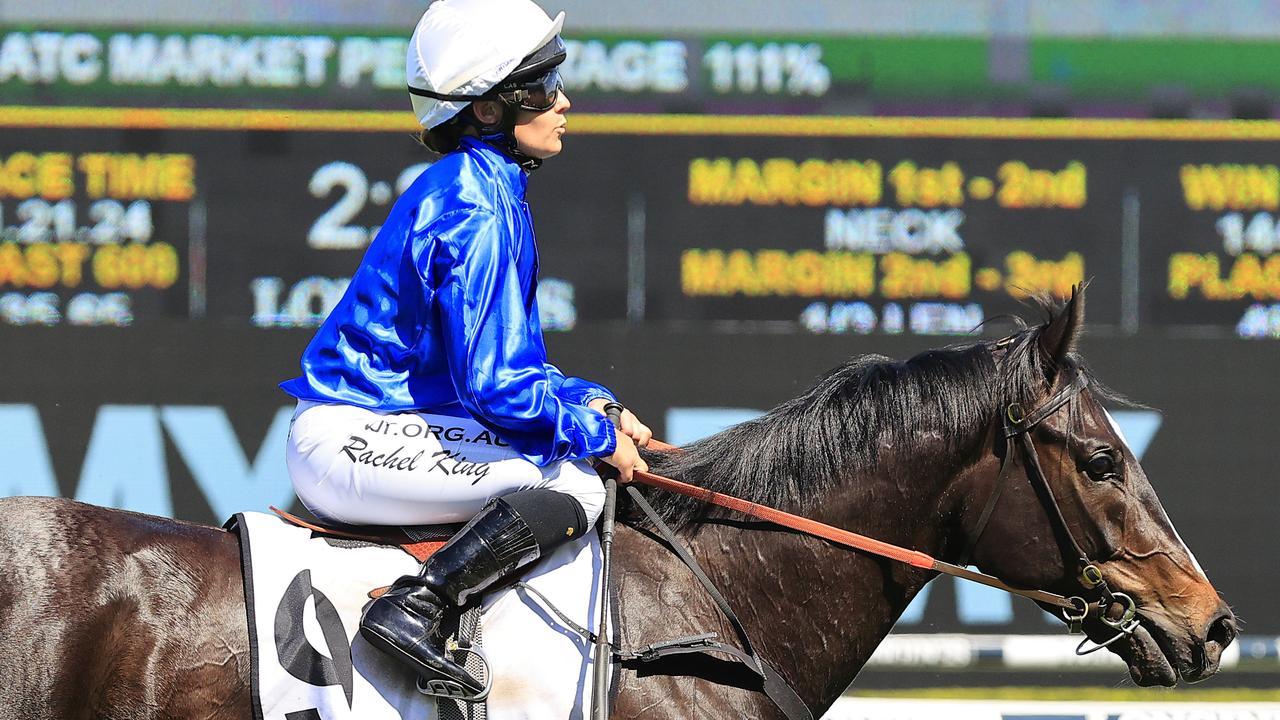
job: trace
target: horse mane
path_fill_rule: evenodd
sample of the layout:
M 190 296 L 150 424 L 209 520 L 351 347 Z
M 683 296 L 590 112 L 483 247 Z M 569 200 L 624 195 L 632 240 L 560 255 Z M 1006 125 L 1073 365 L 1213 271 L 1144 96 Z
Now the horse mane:
M 974 445 L 999 410 L 1014 401 L 1030 407 L 1046 392 L 1051 360 L 1037 347 L 1040 334 L 1061 307 L 1044 297 L 1032 297 L 1031 303 L 1043 317 L 1043 324 L 1032 327 L 1015 318 L 1021 329 L 998 343 L 1006 350 L 999 366 L 993 356 L 996 341 L 981 341 L 926 351 L 900 362 L 875 354 L 857 356 L 826 374 L 810 390 L 762 415 L 694 443 L 675 453 L 645 453 L 652 471 L 711 490 L 794 512 L 806 512 L 822 497 L 852 475 L 872 472 L 889 460 L 921 466 L 956 463 L 958 455 Z M 645 496 L 667 523 L 680 529 L 702 518 L 709 508 L 705 503 L 673 493 L 644 489 Z M 1093 395 L 1127 405 L 1123 397 L 1092 382 Z

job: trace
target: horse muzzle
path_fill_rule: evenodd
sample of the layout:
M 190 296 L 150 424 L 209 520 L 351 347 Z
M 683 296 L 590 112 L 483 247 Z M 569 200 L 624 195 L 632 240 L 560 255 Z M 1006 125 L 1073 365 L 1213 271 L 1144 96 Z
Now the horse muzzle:
M 1139 624 L 1126 642 L 1116 643 L 1112 650 L 1127 663 L 1132 680 L 1139 686 L 1174 686 L 1180 681 L 1195 683 L 1210 677 L 1219 670 L 1222 654 L 1238 634 L 1236 619 L 1226 605 L 1221 605 L 1217 612 L 1195 632 L 1190 632 L 1158 615 L 1139 612 Z
M 1198 670 L 1190 673 L 1182 672 L 1183 679 L 1189 682 L 1198 682 L 1216 673 L 1220 666 L 1222 654 L 1238 635 L 1238 624 L 1233 612 L 1223 604 L 1218 613 L 1208 622 L 1201 640 L 1193 649 L 1198 651 L 1196 659 Z

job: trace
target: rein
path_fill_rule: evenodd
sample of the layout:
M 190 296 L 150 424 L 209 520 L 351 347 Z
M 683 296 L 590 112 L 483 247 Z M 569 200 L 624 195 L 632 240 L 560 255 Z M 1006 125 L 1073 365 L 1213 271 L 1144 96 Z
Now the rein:
M 636 470 L 633 475 L 636 482 L 690 497 L 842 545 L 883 557 L 918 568 L 935 571 L 969 580 L 1071 611 L 1078 610 L 1080 606 L 1067 597 L 1045 591 L 1014 588 L 992 576 L 939 560 L 923 552 L 911 550 L 807 518 L 732 496 L 712 491 L 649 472 Z M 650 447 L 662 451 L 677 450 L 674 446 L 650 440 Z
M 693 498 L 842 545 L 922 569 L 934 571 L 978 583 L 1057 608 L 1072 634 L 1083 632 L 1083 620 L 1093 616 L 1117 632 L 1110 640 L 1087 648 L 1088 636 L 1077 646 L 1076 654 L 1085 655 L 1101 649 L 1134 632 L 1138 626 L 1136 603 L 1129 595 L 1111 590 L 1097 565 L 1091 562 L 1072 534 L 1042 470 L 1036 449 L 1030 435 L 1031 431 L 1078 395 L 1087 385 L 1087 378 L 1073 363 L 1063 367 L 1063 376 L 1068 378 L 1059 391 L 1027 413 L 1017 402 L 1006 407 L 1002 421 L 1005 449 L 997 482 L 958 565 L 942 561 L 922 552 L 908 549 L 774 508 L 703 488 L 645 471 L 633 471 L 635 482 Z M 1077 579 L 1086 595 L 1097 596 L 1091 603 L 1080 595 L 1067 596 L 1043 590 L 1031 590 L 1012 587 L 994 576 L 968 569 L 964 566 L 981 536 L 1010 477 L 1015 448 L 1021 451 L 1024 469 L 1052 524 L 1065 560 L 1078 568 Z M 652 439 L 648 447 L 663 452 L 676 452 L 679 448 Z M 1109 614 L 1110 607 L 1121 606 L 1119 617 L 1114 619 Z

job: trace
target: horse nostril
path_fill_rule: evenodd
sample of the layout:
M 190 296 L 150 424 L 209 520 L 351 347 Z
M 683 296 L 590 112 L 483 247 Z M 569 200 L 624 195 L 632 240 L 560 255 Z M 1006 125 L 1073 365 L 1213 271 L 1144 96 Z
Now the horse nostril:
M 1213 674 L 1218 669 L 1222 653 L 1225 649 L 1235 638 L 1238 632 L 1234 615 L 1224 607 L 1207 625 L 1204 635 L 1204 639 L 1199 659 L 1198 670 L 1194 679 L 1198 680 Z
M 1227 647 L 1236 637 L 1238 632 L 1235 618 L 1231 611 L 1223 609 L 1209 624 L 1205 636 L 1205 643 L 1215 643 L 1222 648 Z

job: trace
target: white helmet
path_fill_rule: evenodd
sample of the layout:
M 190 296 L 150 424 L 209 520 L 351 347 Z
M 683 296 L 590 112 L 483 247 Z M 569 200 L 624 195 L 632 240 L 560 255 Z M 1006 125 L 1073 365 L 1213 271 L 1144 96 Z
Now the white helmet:
M 525 57 L 547 44 L 561 31 L 565 17 L 562 11 L 553 20 L 532 0 L 436 0 L 427 9 L 413 32 L 408 48 L 406 72 L 413 110 L 423 128 L 430 129 L 450 119 L 467 106 L 470 100 L 442 96 L 479 96 L 490 90 L 509 75 Z

